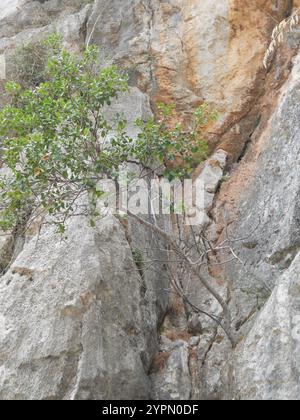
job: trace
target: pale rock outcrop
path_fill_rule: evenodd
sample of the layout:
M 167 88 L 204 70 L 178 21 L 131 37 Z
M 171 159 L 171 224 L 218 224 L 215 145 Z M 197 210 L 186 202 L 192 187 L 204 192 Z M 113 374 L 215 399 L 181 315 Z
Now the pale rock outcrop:
M 233 369 L 233 378 L 235 385 L 235 398 L 246 400 L 298 400 L 300 393 L 300 275 L 300 254 L 298 254 L 288 270 L 280 278 L 276 288 L 255 322 L 253 327 L 243 343 L 239 347 L 232 361 Z
M 288 269 L 300 248 L 300 204 L 299 200 L 300 182 L 299 174 L 300 160 L 300 116 L 299 95 L 300 55 L 294 59 L 294 66 L 291 76 L 282 89 L 276 109 L 266 128 L 261 135 L 253 137 L 253 144 L 245 159 L 222 189 L 215 212 L 215 216 L 221 219 L 226 208 L 230 218 L 234 219 L 234 214 L 238 211 L 238 221 L 233 223 L 231 229 L 232 235 L 237 238 L 245 238 L 238 251 L 245 265 L 237 264 L 228 267 L 227 274 L 232 283 L 234 298 L 237 302 L 237 309 L 240 320 L 248 315 L 254 307 L 260 307 L 268 297 L 276 284 L 284 269 Z
M 43 229 L 39 237 L 34 236 L 27 239 L 26 245 L 0 283 L 1 311 L 0 358 L 1 362 L 0 389 L 0 399 L 129 399 L 150 398 L 149 379 L 146 374 L 156 350 L 155 346 L 157 322 L 156 308 L 157 290 L 146 281 L 143 285 L 133 261 L 133 257 L 122 227 L 118 221 L 112 218 L 102 219 L 95 230 L 89 227 L 84 219 L 75 219 L 68 225 L 67 238 L 61 238 L 53 232 L 53 228 Z
M 235 263 L 227 266 L 223 273 L 229 284 L 231 300 L 230 304 L 235 328 L 242 342 L 230 358 L 232 352 L 224 340 L 214 340 L 203 366 L 205 373 L 203 381 L 198 387 L 204 390 L 208 387 L 211 391 L 203 394 L 205 398 L 232 399 L 299 399 L 297 372 L 299 368 L 297 357 L 298 306 L 297 283 L 299 268 L 299 237 L 300 216 L 299 209 L 300 125 L 299 89 L 300 55 L 295 58 L 292 74 L 282 89 L 274 115 L 262 135 L 254 136 L 253 144 L 244 160 L 228 182 L 223 185 L 214 214 L 224 226 L 224 208 L 229 220 L 235 220 L 238 213 L 238 222 L 233 223 L 230 232 L 232 238 L 245 238 L 241 243 L 236 245 L 236 251 L 244 264 Z M 214 374 L 217 365 L 219 377 Z
M 148 93 L 154 105 L 158 100 L 176 103 L 179 117 L 185 119 L 196 105 L 205 101 L 220 111 L 221 117 L 211 133 L 210 140 L 212 148 L 219 145 L 229 153 L 230 162 L 238 158 L 243 149 L 246 139 L 253 131 L 257 123 L 257 115 L 251 113 L 251 109 L 263 91 L 265 73 L 261 64 L 265 49 L 268 42 L 270 29 L 276 20 L 280 20 L 290 9 L 290 0 L 272 1 L 268 4 L 261 0 L 255 5 L 251 1 L 231 0 L 195 1 L 171 0 L 164 2 L 154 0 L 117 0 L 95 0 L 88 3 L 84 0 L 65 0 L 59 4 L 54 0 L 49 0 L 44 2 L 32 1 L 21 3 L 17 11 L 13 8 L 6 9 L 7 5 L 2 6 L 6 16 L 0 23 L 0 50 L 9 58 L 10 50 L 29 41 L 38 41 L 54 30 L 62 32 L 69 47 L 78 50 L 81 43 L 93 43 L 101 47 L 102 59 L 106 62 L 115 61 L 128 71 L 130 83 Z M 259 20 L 260 30 L 256 29 Z
M 12 14 L 17 11 L 17 8 L 21 6 L 24 1 L 25 0 L 2 0 L 0 15 L 0 19 L 2 19 L 11 14 Z
M 167 351 L 159 355 L 163 360 L 162 364 L 155 367 L 155 371 L 150 374 L 153 386 L 152 394 L 151 395 L 154 400 L 189 400 L 191 395 L 191 378 L 189 368 L 189 348 L 188 343 L 181 341 L 177 341 L 169 346 Z
M 238 0 L 97 0 L 89 3 L 85 0 L 2 1 L 0 5 L 0 53 L 7 59 L 7 78 L 10 74 L 10 56 L 17 47 L 29 41 L 39 41 L 55 30 L 63 33 L 66 46 L 78 52 L 84 43 L 95 43 L 101 47 L 103 63 L 116 62 L 127 69 L 132 90 L 116 105 L 116 110 L 125 110 L 130 121 L 130 133 L 136 134 L 133 117 L 149 117 L 158 99 L 177 103 L 178 118 L 187 118 L 195 105 L 207 101 L 220 112 L 220 118 L 214 127 L 209 127 L 211 149 L 218 151 L 196 174 L 206 180 L 206 222 L 210 225 L 208 233 L 215 240 L 221 239 L 225 218 L 232 236 L 246 238 L 236 250 L 246 266 L 235 264 L 214 273 L 213 284 L 229 302 L 239 339 L 239 346 L 234 351 L 220 329 L 207 318 L 193 320 L 181 301 L 180 322 L 173 324 L 173 341 L 167 341 L 162 326 L 168 325 L 171 301 L 169 274 L 163 259 L 164 245 L 156 235 L 129 219 L 103 218 L 94 230 L 81 218 L 70 221 L 65 239 L 59 238 L 52 228 L 31 229 L 24 238 L 0 237 L 0 298 L 0 398 L 7 399 L 163 399 L 299 399 L 298 289 L 300 225 L 299 204 L 299 116 L 299 57 L 295 62 L 293 73 L 278 97 L 278 91 L 289 72 L 277 56 L 274 68 L 268 76 L 262 66 L 262 60 L 274 22 L 284 17 L 291 11 L 291 0 L 252 1 Z M 188 282 L 188 290 L 195 304 L 215 314 L 221 315 L 219 304 L 196 282 Z M 134 254 L 143 250 L 157 264 L 143 272 L 134 262 Z M 235 162 L 229 181 L 222 184 L 227 156 L 229 165 Z M 185 335 L 189 327 L 196 336 Z M 264 121 L 273 113 L 267 128 Z
M 11 257 L 13 253 L 13 237 L 11 234 L 4 232 L 0 231 L 0 275 L 2 275 L 6 268 L 9 264 L 11 260 Z
M 14 252 L 14 236 L 12 232 L 3 232 L 0 228 L 0 278 L 2 274 L 3 275 L 11 262 Z M 1 178 L 5 178 L 8 174 L 8 170 L 3 168 L 0 168 L 0 180 Z
M 125 218 L 118 221 L 112 215 L 100 220 L 96 229 L 92 229 L 84 218 L 76 218 L 69 222 L 65 238 L 56 234 L 54 228 L 40 227 L 38 223 L 31 225 L 21 246 L 12 247 L 12 237 L 0 237 L 0 267 L 6 270 L 0 281 L 0 368 L 0 399 L 149 399 L 151 394 L 151 384 L 148 374 L 152 360 L 159 348 L 157 330 L 169 306 L 168 274 L 164 263 L 157 264 L 155 272 L 147 270 L 142 274 L 135 262 L 134 254 L 138 251 L 144 253 L 148 258 L 157 260 L 163 256 L 164 243 L 151 232 Z M 151 114 L 148 97 L 136 88 L 131 88 L 129 92 L 123 95 L 112 106 L 113 112 L 123 112 L 128 121 L 128 134 L 134 137 L 137 133 L 133 120 L 139 116 L 144 119 L 150 118 Z

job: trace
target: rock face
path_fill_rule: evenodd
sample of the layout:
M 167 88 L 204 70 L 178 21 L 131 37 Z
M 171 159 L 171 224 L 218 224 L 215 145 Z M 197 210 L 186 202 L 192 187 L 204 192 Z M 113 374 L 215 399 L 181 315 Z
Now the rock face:
M 297 293 L 297 280 L 299 276 L 299 169 L 300 165 L 299 132 L 299 77 L 300 65 L 299 54 L 294 61 L 294 67 L 289 79 L 283 87 L 278 100 L 277 108 L 262 135 L 254 136 L 249 152 L 244 160 L 228 182 L 223 185 L 215 212 L 223 220 L 225 206 L 230 217 L 234 217 L 238 208 L 239 222 L 234 224 L 230 234 L 235 238 L 246 238 L 237 249 L 238 254 L 244 264 L 227 265 L 225 274 L 230 286 L 232 315 L 241 340 L 236 352 L 224 364 L 224 357 L 229 353 L 228 348 L 217 344 L 213 345 L 206 363 L 206 384 L 213 383 L 219 398 L 252 399 L 299 399 L 298 376 L 299 362 L 297 358 L 299 316 L 297 312 L 299 305 L 299 297 Z M 220 378 L 216 381 L 209 367 L 219 365 Z M 222 392 L 219 387 L 222 383 L 226 392 Z
M 153 384 L 153 388 L 151 397 L 155 400 L 189 400 L 191 395 L 191 380 L 189 368 L 189 345 L 184 341 L 177 341 L 168 348 L 169 351 L 165 351 L 159 354 L 156 360 L 154 360 L 154 369 L 150 376 Z
M 95 230 L 88 227 L 85 220 L 77 219 L 68 226 L 67 239 L 58 238 L 52 230 L 44 230 L 38 239 L 34 236 L 27 238 L 24 248 L 8 271 L 1 279 L 1 320 L 0 346 L 1 362 L 0 399 L 147 399 L 150 395 L 149 379 L 147 375 L 151 361 L 157 351 L 157 328 L 161 307 L 165 310 L 168 303 L 161 292 L 158 297 L 157 291 L 146 276 L 143 284 L 133 260 L 133 256 L 121 224 L 115 219 L 107 217 L 101 221 Z
M 234 377 L 236 389 L 236 398 L 247 400 L 299 400 L 299 369 L 300 365 L 299 354 L 300 337 L 299 333 L 300 329 L 299 304 L 300 290 L 299 285 L 300 255 L 299 253 L 289 268 L 280 278 L 277 286 L 273 292 L 271 297 L 258 317 L 253 327 L 243 343 L 237 350 L 234 361 Z
M 115 62 L 128 71 L 131 90 L 114 105 L 116 111 L 126 111 L 131 136 L 136 134 L 132 121 L 139 116 L 145 119 L 155 113 L 157 100 L 175 102 L 178 120 L 187 119 L 195 105 L 207 102 L 219 111 L 220 117 L 216 124 L 207 129 L 212 157 L 195 171 L 195 176 L 205 180 L 205 223 L 208 236 L 220 244 L 224 238 L 227 224 L 231 238 L 244 238 L 233 247 L 243 264 L 236 262 L 210 270 L 214 286 L 229 303 L 238 345 L 234 350 L 216 322 L 189 312 L 182 301 L 173 297 L 170 273 L 164 261 L 166 246 L 155 233 L 130 219 L 103 218 L 93 230 L 82 217 L 69 222 L 66 238 L 58 237 L 51 227 L 32 226 L 27 233 L 16 231 L 7 236 L 0 235 L 0 399 L 7 399 L 276 399 L 299 399 L 299 360 L 300 180 L 300 100 L 300 56 L 295 54 L 300 42 L 296 35 L 275 58 L 273 66 L 267 71 L 262 68 L 262 59 L 275 21 L 286 17 L 297 3 L 289 0 L 255 1 L 249 0 L 96 0 L 89 3 L 85 0 L 2 1 L 0 7 L 0 55 L 6 59 L 6 76 L 10 77 L 10 61 L 14 51 L 28 41 L 35 43 L 54 31 L 62 32 L 67 47 L 78 53 L 84 44 L 94 43 L 100 46 L 103 63 Z M 194 304 L 221 316 L 218 303 L 193 279 L 181 278 Z M 146 268 L 136 264 L 136 254 L 157 262 Z
M 154 357 L 159 349 L 157 331 L 169 306 L 169 284 L 165 263 L 157 264 L 155 273 L 146 271 L 142 273 L 135 261 L 135 252 L 144 252 L 146 257 L 157 260 L 163 256 L 164 244 L 148 230 L 136 225 L 126 218 L 119 221 L 111 215 L 101 220 L 95 229 L 90 228 L 87 220 L 78 217 L 69 224 L 65 238 L 58 236 L 53 229 L 40 228 L 38 223 L 32 225 L 23 238 L 22 246 L 18 246 L 19 238 L 11 236 L 0 236 L 0 267 L 1 271 L 0 294 L 1 307 L 0 314 L 0 399 L 85 399 L 150 399 L 152 386 L 148 373 Z M 114 112 L 123 112 L 128 121 L 129 134 L 133 136 L 137 133 L 132 121 L 139 116 L 145 120 L 152 115 L 148 98 L 137 87 L 132 89 L 113 104 Z
M 249 259 L 249 266 L 256 266 L 257 280 L 262 279 L 271 290 L 270 281 L 277 285 L 244 343 L 239 363 L 243 364 L 238 380 L 238 388 L 241 392 L 241 398 L 268 399 L 299 399 L 299 362 L 297 358 L 299 342 L 299 303 L 298 282 L 299 276 L 300 224 L 299 190 L 300 184 L 299 174 L 300 160 L 299 137 L 299 119 L 300 115 L 299 100 L 299 56 L 297 58 L 291 80 L 285 89 L 280 101 L 279 109 L 271 122 L 269 142 L 265 151 L 261 156 L 264 165 L 258 164 L 266 181 L 261 189 L 263 195 L 270 200 L 264 212 L 263 224 L 260 231 L 258 246 L 261 250 L 260 262 L 255 251 Z M 242 376 L 245 381 L 249 379 L 252 386 L 246 393 L 241 383 Z M 251 364 L 251 353 L 256 356 L 256 365 Z M 256 195 L 256 206 L 263 200 Z M 246 363 L 244 357 L 250 357 Z M 249 278 L 246 273 L 244 281 Z M 250 204 L 253 199 L 250 194 Z M 255 352 L 252 351 L 255 342 Z
M 263 304 L 276 284 L 283 271 L 288 269 L 299 250 L 300 240 L 300 218 L 299 195 L 300 182 L 298 169 L 300 165 L 300 149 L 299 136 L 300 128 L 299 85 L 300 63 L 298 55 L 294 61 L 294 67 L 290 78 L 284 86 L 278 99 L 278 106 L 263 133 L 257 136 L 254 132 L 253 143 L 248 154 L 221 192 L 216 212 L 220 215 L 225 207 L 234 213 L 238 210 L 240 221 L 235 224 L 233 231 L 236 237 L 248 237 L 244 242 L 239 252 L 241 257 L 245 262 L 245 266 L 236 266 L 228 268 L 228 276 L 239 281 L 234 281 L 235 295 L 239 302 L 239 313 L 246 316 L 248 311 L 258 304 Z
M 212 145 L 221 144 L 234 160 L 238 157 L 243 148 L 244 142 L 255 126 L 255 116 L 246 118 L 261 92 L 264 75 L 261 64 L 272 21 L 270 15 L 279 20 L 290 10 L 290 0 L 272 1 L 267 7 L 264 1 L 257 2 L 234 0 L 222 1 L 218 0 L 192 1 L 172 0 L 163 2 L 156 0 L 124 0 L 121 8 L 119 0 L 97 0 L 94 4 L 92 15 L 88 22 L 88 39 L 92 42 L 101 45 L 106 56 L 112 59 L 128 69 L 132 83 L 147 91 L 154 102 L 159 100 L 176 103 L 179 116 L 185 118 L 192 107 L 205 101 L 216 107 L 223 116 L 215 130 L 218 134 L 211 137 Z M 256 31 L 259 20 L 260 30 Z

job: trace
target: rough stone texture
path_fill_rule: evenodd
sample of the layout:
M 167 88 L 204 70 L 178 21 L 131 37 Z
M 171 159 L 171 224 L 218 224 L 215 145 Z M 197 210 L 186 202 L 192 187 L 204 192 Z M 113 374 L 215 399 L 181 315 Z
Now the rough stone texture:
M 279 20 L 284 16 L 290 7 L 290 0 L 265 2 L 261 0 L 254 4 L 252 0 L 201 0 L 170 0 L 166 1 L 150 0 L 122 0 L 122 8 L 118 0 L 97 0 L 94 4 L 93 11 L 87 25 L 87 39 L 101 46 L 107 59 L 115 61 L 128 69 L 131 83 L 148 92 L 153 102 L 160 100 L 176 103 L 179 117 L 185 119 L 194 106 L 205 101 L 216 107 L 222 115 L 213 132 L 218 133 L 211 136 L 212 147 L 221 143 L 221 147 L 230 153 L 231 160 L 237 158 L 243 149 L 244 143 L 257 123 L 257 115 L 248 115 L 253 105 L 261 93 L 265 74 L 261 65 L 270 30 L 274 23 L 270 15 Z M 257 30 L 257 22 L 260 22 L 260 30 Z
M 300 267 L 300 255 L 299 253 L 287 271 L 282 275 L 271 297 L 258 317 L 253 327 L 245 340 L 238 349 L 232 363 L 234 368 L 235 399 L 252 400 L 299 400 L 300 390 L 300 333 L 300 279 L 299 275 Z
M 142 271 L 134 263 L 133 253 L 143 250 L 148 259 L 161 260 L 164 246 L 157 236 L 127 219 L 119 221 L 111 217 L 101 220 L 93 231 L 82 218 L 70 222 L 67 240 L 60 240 L 51 228 L 43 229 L 39 238 L 32 228 L 25 240 L 18 237 L 12 250 L 12 238 L 0 237 L 0 271 L 13 258 L 7 272 L 0 277 L 0 399 L 137 399 L 141 398 L 174 399 L 299 399 L 299 376 L 298 343 L 300 210 L 299 195 L 299 139 L 300 125 L 299 91 L 300 57 L 295 62 L 293 74 L 278 93 L 289 72 L 290 53 L 286 45 L 276 57 L 269 75 L 262 68 L 262 59 L 274 21 L 287 15 L 292 5 L 291 0 L 165 0 L 97 0 L 88 5 L 86 0 L 0 1 L 0 54 L 7 59 L 7 77 L 10 71 L 9 59 L 15 48 L 29 41 L 37 42 L 55 30 L 62 32 L 67 47 L 78 52 L 84 43 L 95 43 L 102 48 L 101 56 L 104 63 L 115 62 L 127 68 L 132 89 L 115 107 L 126 112 L 130 122 L 130 133 L 137 134 L 131 122 L 135 116 L 148 117 L 155 108 L 155 101 L 176 102 L 179 119 L 187 119 L 194 105 L 207 101 L 222 114 L 214 127 L 209 127 L 211 149 L 218 152 L 194 174 L 206 179 L 205 216 L 209 235 L 216 240 L 224 238 L 224 220 L 229 224 L 230 232 L 234 237 L 247 237 L 236 249 L 246 265 L 233 264 L 225 270 L 213 270 L 213 282 L 223 296 L 228 298 L 240 339 L 237 350 L 233 351 L 223 333 L 213 322 L 203 317 L 195 320 L 181 303 L 171 297 L 168 273 L 163 261 Z M 193 279 L 181 279 L 187 282 L 187 290 L 196 304 L 216 314 L 221 314 L 219 305 Z M 231 172 L 219 191 L 227 156 Z M 163 326 L 172 329 L 163 333 Z
M 12 7 L 6 9 L 7 5 L 2 6 L 6 16 L 0 23 L 0 53 L 4 52 L 9 62 L 10 50 L 29 41 L 37 41 L 54 30 L 62 32 L 68 47 L 77 50 L 82 43 L 95 43 L 101 47 L 101 55 L 103 62 L 116 62 L 128 71 L 130 83 L 149 94 L 153 107 L 158 100 L 176 102 L 179 119 L 187 119 L 191 111 L 196 105 L 205 101 L 217 108 L 221 115 L 217 125 L 209 130 L 211 148 L 218 146 L 227 151 L 231 162 L 238 158 L 243 150 L 245 143 L 257 125 L 259 110 L 251 111 L 264 89 L 265 72 L 261 65 L 262 59 L 274 21 L 283 18 L 290 8 L 290 0 L 273 0 L 267 4 L 264 0 L 260 0 L 254 5 L 252 0 L 207 0 L 199 2 L 198 0 L 170 0 L 162 2 L 157 0 L 121 0 L 97 0 L 88 5 L 85 0 L 64 0 L 58 3 L 57 0 L 49 0 L 45 2 L 31 1 L 21 4 L 17 11 Z M 279 70 L 275 76 L 280 79 Z M 259 20 L 260 30 L 256 29 Z
M 67 232 L 68 238 L 64 240 L 56 236 L 51 229 L 44 229 L 39 238 L 35 236 L 28 239 L 23 251 L 0 282 L 1 310 L 0 358 L 1 364 L 0 397 L 4 399 L 136 399 L 149 397 L 149 381 L 146 374 L 155 351 L 155 343 L 157 319 L 156 312 L 156 291 L 147 287 L 143 297 L 138 271 L 133 262 L 132 254 L 121 225 L 111 217 L 101 220 L 96 230 L 89 228 L 84 220 L 78 219 L 72 221 Z M 151 340 L 152 346 L 145 344 Z
M 250 301 L 254 303 L 255 295 L 260 298 L 259 292 L 266 284 L 270 291 L 277 285 L 242 346 L 235 365 L 237 382 L 237 396 L 244 399 L 299 399 L 299 360 L 297 359 L 299 340 L 298 328 L 299 324 L 299 297 L 298 293 L 300 229 L 299 195 L 300 183 L 299 174 L 300 160 L 299 137 L 299 119 L 300 115 L 299 98 L 300 57 L 297 56 L 290 80 L 284 88 L 279 103 L 278 109 L 270 123 L 266 141 L 263 142 L 264 149 L 256 162 L 256 175 L 261 177 L 260 189 L 255 181 L 256 194 L 248 193 L 248 207 L 252 207 L 254 213 L 261 214 L 262 224 L 252 240 L 258 246 L 251 252 L 247 252 L 248 261 L 244 274 L 235 271 L 231 274 L 242 280 L 236 285 L 237 289 L 248 291 L 247 298 L 239 296 L 239 291 L 234 292 L 243 307 Z M 247 214 L 246 201 L 241 211 Z M 245 232 L 245 226 L 241 226 L 239 232 Z M 260 210 L 260 205 L 265 202 L 264 210 Z M 246 391 L 244 383 L 249 383 Z
M 171 299 L 170 308 L 163 320 L 160 344 L 160 351 L 154 358 L 150 371 L 150 377 L 153 387 L 151 395 L 153 399 L 164 400 L 186 400 L 194 397 L 195 391 L 193 385 L 193 375 L 190 367 L 191 357 L 196 351 L 198 345 L 204 346 L 203 340 L 199 338 L 203 332 L 203 328 L 211 327 L 211 323 L 206 319 L 200 320 L 199 316 L 188 312 L 176 294 Z M 204 191 L 200 193 L 203 200 L 199 207 L 200 215 L 195 227 L 199 231 L 203 230 L 206 226 L 212 222 L 209 216 L 217 188 L 221 181 L 226 163 L 227 154 L 222 150 L 218 150 L 212 157 L 205 162 L 198 177 L 201 182 L 201 189 L 204 185 Z M 220 315 L 221 312 L 218 303 L 204 290 L 196 279 L 187 283 L 181 278 L 183 289 L 193 303 L 216 314 Z M 226 294 L 226 288 L 221 288 L 220 292 Z
M 245 158 L 232 172 L 229 181 L 225 182 L 216 201 L 213 217 L 217 224 L 216 231 L 220 233 L 225 222 L 229 224 L 230 235 L 234 238 L 245 238 L 240 242 L 236 243 L 234 247 L 245 265 L 235 263 L 216 273 L 220 287 L 223 282 L 228 287 L 234 326 L 242 341 L 237 350 L 233 352 L 228 341 L 220 329 L 213 328 L 213 323 L 202 319 L 204 330 L 200 337 L 200 341 L 190 358 L 190 370 L 192 378 L 192 399 L 299 399 L 298 379 L 299 361 L 297 357 L 299 338 L 299 322 L 297 286 L 297 274 L 299 270 L 299 169 L 300 165 L 299 134 L 300 130 L 299 87 L 300 56 L 295 58 L 292 74 L 281 90 L 274 113 L 267 126 L 253 134 L 252 143 Z M 218 313 L 218 308 L 213 306 L 213 302 L 201 288 L 189 283 L 188 292 L 198 307 L 203 307 L 212 313 Z M 264 308 L 256 321 L 257 314 L 263 306 Z M 219 241 L 225 239 L 222 234 Z
M 150 399 L 151 385 L 147 374 L 154 356 L 158 350 L 157 328 L 164 317 L 169 301 L 168 278 L 164 264 L 157 265 L 156 271 L 145 271 L 142 276 L 134 262 L 134 251 L 147 248 L 147 258 L 158 259 L 162 254 L 164 244 L 149 231 L 125 219 L 119 222 L 112 217 L 101 220 L 96 230 L 89 228 L 86 220 L 78 219 L 71 222 L 65 240 L 56 235 L 53 229 L 43 229 L 38 236 L 38 227 L 31 226 L 24 245 L 12 249 L 12 238 L 0 237 L 0 269 L 5 268 L 10 261 L 5 255 L 17 256 L 0 282 L 1 309 L 0 360 L 1 370 L 0 399 Z M 132 89 L 112 105 L 113 112 L 123 112 L 129 123 L 127 128 L 132 137 L 137 134 L 133 121 L 139 116 L 146 120 L 151 114 L 148 97 L 137 88 Z
M 221 192 L 215 213 L 223 222 L 224 210 L 231 222 L 238 212 L 239 221 L 232 224 L 230 231 L 235 238 L 246 238 L 242 244 L 237 244 L 238 252 L 245 265 L 235 264 L 227 268 L 227 277 L 231 282 L 240 320 L 248 315 L 254 307 L 260 307 L 269 296 L 283 270 L 288 268 L 299 250 L 300 242 L 300 206 L 299 199 L 300 181 L 299 176 L 300 154 L 300 126 L 299 85 L 300 63 L 299 56 L 295 59 L 294 69 L 290 78 L 283 88 L 278 101 L 278 107 L 262 135 L 253 139 L 253 144 L 246 158 L 224 186 Z
M 222 399 L 234 398 L 249 399 L 299 399 L 295 386 L 297 380 L 298 362 L 296 356 L 298 317 L 297 310 L 298 300 L 294 286 L 299 268 L 299 231 L 299 165 L 300 161 L 299 138 L 299 81 L 300 61 L 297 56 L 292 74 L 282 90 L 276 111 L 262 135 L 254 136 L 253 144 L 241 165 L 234 171 L 230 180 L 222 187 L 214 213 L 224 226 L 224 208 L 229 221 L 235 220 L 238 213 L 238 223 L 232 224 L 230 231 L 232 237 L 245 239 L 235 247 L 240 258 L 245 262 L 243 266 L 237 263 L 226 267 L 225 274 L 231 293 L 231 306 L 234 324 L 240 335 L 240 339 L 245 339 L 230 361 L 227 356 L 232 353 L 226 344 L 220 344 L 214 339 L 204 365 L 205 372 L 202 390 L 208 387 L 212 390 L 204 397 Z M 262 309 L 257 321 L 255 315 Z M 219 377 L 214 374 L 217 365 Z
M 0 15 L 0 19 L 2 19 L 11 14 L 17 11 L 17 7 L 21 5 L 22 3 L 22 1 L 18 0 L 2 0 L 1 7 Z
M 14 42 L 15 36 L 23 32 L 29 36 L 32 31 L 39 30 L 48 25 L 52 24 L 63 17 L 71 16 L 84 9 L 88 3 L 86 0 L 49 0 L 43 1 L 35 0 L 9 0 L 7 1 L 1 1 L 0 30 L 2 41 L 10 39 Z M 81 30 L 82 28 L 79 21 L 77 23 L 77 30 Z M 68 22 L 66 22 L 65 29 L 68 29 Z
M 189 400 L 191 393 L 191 380 L 189 368 L 189 351 L 188 344 L 183 341 L 178 341 L 172 344 L 171 351 L 166 351 L 160 355 L 164 361 L 162 365 L 155 366 L 155 372 L 150 375 L 153 384 L 152 399 L 157 400 Z

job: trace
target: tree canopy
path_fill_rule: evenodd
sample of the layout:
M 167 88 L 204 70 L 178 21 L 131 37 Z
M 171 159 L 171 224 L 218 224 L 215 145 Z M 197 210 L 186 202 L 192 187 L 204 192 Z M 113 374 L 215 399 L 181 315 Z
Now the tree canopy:
M 127 122 L 123 115 L 117 114 L 108 120 L 106 111 L 117 97 L 128 90 L 127 76 L 114 65 L 103 67 L 98 62 L 99 52 L 96 46 L 87 47 L 79 58 L 62 47 L 61 36 L 53 35 L 45 41 L 48 52 L 43 75 L 45 80 L 36 86 L 24 87 L 20 83 L 10 82 L 5 86 L 10 102 L 0 110 L 0 158 L 3 167 L 7 169 L 0 177 L 0 229 L 9 230 L 28 212 L 43 208 L 50 214 L 60 230 L 64 230 L 65 221 L 77 211 L 75 203 L 82 194 L 87 194 L 94 201 L 102 194 L 97 187 L 98 181 L 104 177 L 115 179 L 120 167 L 133 159 L 145 166 L 157 161 L 165 165 L 165 176 L 171 178 L 188 176 L 192 172 L 194 165 L 204 159 L 207 153 L 207 144 L 203 137 L 203 129 L 209 121 L 216 118 L 216 114 L 203 105 L 196 109 L 188 128 L 183 124 L 173 122 L 174 105 L 158 104 L 158 118 L 150 118 L 147 122 L 137 118 L 136 125 L 139 129 L 139 135 L 135 139 L 129 136 L 127 130 Z M 179 165 L 170 167 L 168 162 L 177 160 Z M 91 215 L 94 210 L 91 205 Z

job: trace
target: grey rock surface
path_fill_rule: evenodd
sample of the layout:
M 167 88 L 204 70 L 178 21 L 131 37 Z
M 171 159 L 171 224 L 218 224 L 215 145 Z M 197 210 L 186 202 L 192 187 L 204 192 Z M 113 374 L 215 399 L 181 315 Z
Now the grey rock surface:
M 0 60 L 6 59 L 8 79 L 10 75 L 10 56 L 20 45 L 41 40 L 54 31 L 62 32 L 67 47 L 77 53 L 87 42 L 100 45 L 103 64 L 116 62 L 128 71 L 131 90 L 113 105 L 116 111 L 124 111 L 129 121 L 129 135 L 137 135 L 133 122 L 136 117 L 146 118 L 151 115 L 156 100 L 175 102 L 181 115 L 188 115 L 193 107 L 205 100 L 218 107 L 221 116 L 214 130 L 224 134 L 225 144 L 212 136 L 215 153 L 203 166 L 199 176 L 205 183 L 202 227 L 208 226 L 207 235 L 218 241 L 227 215 L 232 237 L 245 239 L 237 244 L 237 253 L 245 265 L 235 263 L 213 272 L 212 283 L 229 303 L 233 316 L 233 324 L 239 335 L 238 347 L 233 350 L 221 329 L 211 320 L 201 316 L 195 320 L 181 302 L 175 320 L 169 274 L 165 261 L 165 245 L 157 235 L 130 219 L 107 217 L 99 221 L 93 230 L 82 217 L 69 222 L 66 239 L 59 237 L 51 227 L 32 226 L 26 234 L 0 235 L 0 399 L 85 399 L 199 399 L 299 399 L 300 362 L 299 358 L 300 182 L 300 55 L 295 59 L 292 74 L 284 85 L 267 127 L 253 132 L 260 115 L 251 115 L 252 107 L 263 93 L 262 57 L 269 37 L 270 15 L 279 20 L 290 10 L 290 0 L 257 1 L 259 7 L 237 1 L 125 0 L 54 0 L 42 1 L 2 0 L 0 6 Z M 191 277 L 180 279 L 192 301 L 209 312 L 222 316 L 220 305 Z M 225 159 L 241 158 L 230 176 L 229 194 L 223 202 Z M 170 230 L 170 220 L 159 220 L 161 227 Z M 281 70 L 276 60 L 275 77 L 280 78 Z M 135 254 L 142 257 L 142 264 L 136 265 Z
M 159 365 L 154 372 L 150 376 L 153 386 L 152 394 L 151 395 L 153 400 L 189 400 L 191 393 L 191 378 L 189 368 L 189 351 L 188 344 L 182 341 L 174 343 L 170 352 L 165 352 L 163 356 L 165 359 L 163 365 Z
M 246 162 L 240 169 L 242 174 L 243 168 L 250 166 L 251 171 L 246 172 L 249 179 L 244 188 L 240 191 L 237 199 L 238 215 L 239 219 L 230 230 L 233 237 L 246 239 L 241 243 L 237 245 L 239 255 L 245 265 L 235 263 L 227 268 L 227 276 L 231 279 L 235 299 L 237 303 L 238 317 L 246 317 L 254 307 L 260 307 L 267 300 L 283 271 L 288 269 L 300 248 L 300 132 L 300 108 L 299 83 L 300 65 L 299 56 L 295 59 L 294 69 L 290 78 L 283 88 L 279 99 L 277 108 L 262 136 L 254 147 L 261 148 L 254 164 Z
M 293 72 L 283 88 L 275 111 L 267 128 L 257 140 L 245 161 L 233 176 L 231 187 L 236 191 L 236 185 L 244 185 L 237 198 L 236 206 L 239 210 L 238 222 L 230 230 L 231 238 L 245 238 L 234 246 L 244 265 L 237 262 L 226 267 L 226 275 L 230 289 L 230 305 L 233 317 L 233 323 L 241 339 L 237 350 L 232 352 L 221 337 L 217 335 L 213 338 L 209 352 L 205 354 L 204 379 L 197 387 L 209 391 L 204 393 L 204 398 L 231 399 L 299 399 L 298 380 L 299 361 L 297 357 L 299 341 L 298 333 L 299 319 L 299 301 L 297 293 L 297 280 L 299 276 L 299 206 L 300 128 L 299 85 L 300 63 L 298 55 L 294 63 Z M 240 179 L 247 174 L 246 187 Z M 223 216 L 219 207 L 215 209 Z M 201 342 L 199 349 L 201 355 Z
M 59 237 L 50 229 L 41 230 L 41 236 L 28 238 L 24 249 L 0 282 L 1 318 L 0 350 L 1 360 L 0 399 L 137 399 L 150 397 L 149 379 L 146 374 L 155 351 L 155 343 L 157 319 L 154 300 L 148 290 L 148 305 L 144 304 L 145 299 L 141 293 L 141 280 L 134 264 L 131 251 L 122 228 L 118 221 L 112 218 L 104 218 L 93 231 L 83 219 L 76 219 L 68 227 L 66 240 Z M 151 338 L 152 346 L 145 345 Z
M 290 266 L 280 278 L 270 298 L 256 320 L 252 329 L 235 354 L 232 361 L 235 390 L 235 398 L 245 400 L 298 400 L 300 393 L 300 316 L 300 254 L 298 254 Z

